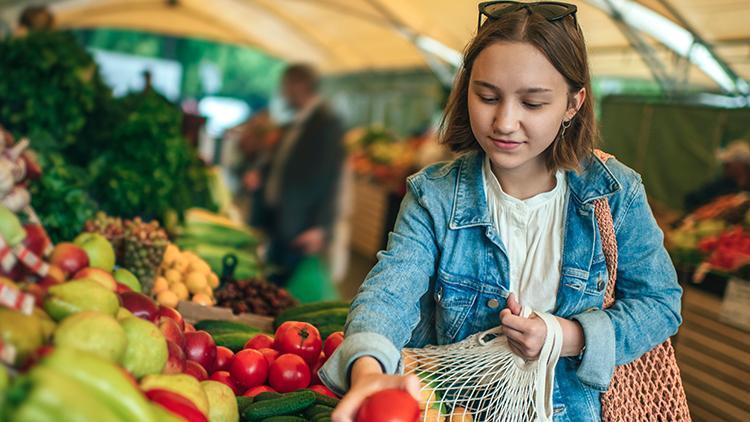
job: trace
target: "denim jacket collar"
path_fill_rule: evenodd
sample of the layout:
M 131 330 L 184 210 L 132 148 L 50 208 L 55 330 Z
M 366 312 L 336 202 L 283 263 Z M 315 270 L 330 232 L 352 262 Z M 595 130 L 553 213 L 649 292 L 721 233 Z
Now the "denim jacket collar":
M 492 224 L 487 205 L 482 174 L 483 152 L 472 152 L 466 154 L 459 162 L 458 179 L 455 191 L 450 226 L 451 230 L 477 226 L 488 226 Z M 586 161 L 582 172 L 567 171 L 567 181 L 570 192 L 570 197 L 581 207 L 599 198 L 610 196 L 622 188 L 620 183 L 606 166 L 599 158 L 592 154 Z

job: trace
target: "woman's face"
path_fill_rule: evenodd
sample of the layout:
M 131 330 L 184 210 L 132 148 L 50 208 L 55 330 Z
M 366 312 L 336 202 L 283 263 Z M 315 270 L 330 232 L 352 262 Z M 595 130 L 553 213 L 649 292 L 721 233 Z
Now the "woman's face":
M 569 103 L 568 86 L 564 78 L 538 49 L 527 43 L 511 42 L 496 42 L 484 49 L 475 60 L 470 77 L 468 92 L 468 108 L 473 134 L 490 159 L 495 170 L 506 171 L 537 169 L 545 169 L 542 154 L 554 141 L 563 121 L 571 118 L 585 98 L 585 89 L 574 95 L 572 108 Z

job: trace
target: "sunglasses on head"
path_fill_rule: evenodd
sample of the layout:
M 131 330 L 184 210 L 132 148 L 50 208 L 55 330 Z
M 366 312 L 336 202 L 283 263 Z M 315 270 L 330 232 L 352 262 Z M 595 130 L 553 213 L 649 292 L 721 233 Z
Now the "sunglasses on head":
M 487 1 L 479 4 L 478 27 L 477 31 L 481 27 L 482 21 L 482 16 L 487 17 L 487 21 L 497 19 L 504 15 L 525 9 L 530 13 L 538 13 L 551 22 L 559 20 L 568 16 L 572 16 L 577 27 L 577 21 L 576 17 L 577 7 L 572 4 L 560 2 L 542 2 L 526 3 L 514 1 Z

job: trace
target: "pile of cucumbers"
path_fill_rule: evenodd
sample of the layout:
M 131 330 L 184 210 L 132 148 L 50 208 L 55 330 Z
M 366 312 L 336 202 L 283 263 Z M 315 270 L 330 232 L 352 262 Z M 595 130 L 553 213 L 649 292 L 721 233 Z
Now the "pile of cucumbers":
M 269 392 L 263 392 L 254 397 L 237 397 L 238 406 L 240 414 L 240 422 L 300 422 L 304 421 L 321 422 L 327 422 L 331 420 L 331 415 L 340 400 L 309 390 L 300 390 L 298 391 L 284 394 Z

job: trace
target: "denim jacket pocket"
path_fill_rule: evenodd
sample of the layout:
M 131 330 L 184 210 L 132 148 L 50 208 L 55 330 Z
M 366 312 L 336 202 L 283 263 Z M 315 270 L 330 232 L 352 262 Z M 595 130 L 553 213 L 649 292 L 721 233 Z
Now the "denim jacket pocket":
M 474 307 L 479 292 L 468 287 L 471 282 L 467 280 L 459 280 L 455 277 L 441 272 L 438 277 L 434 292 L 435 308 L 435 320 L 436 330 L 438 334 L 438 344 L 444 344 L 453 343 L 471 312 Z

